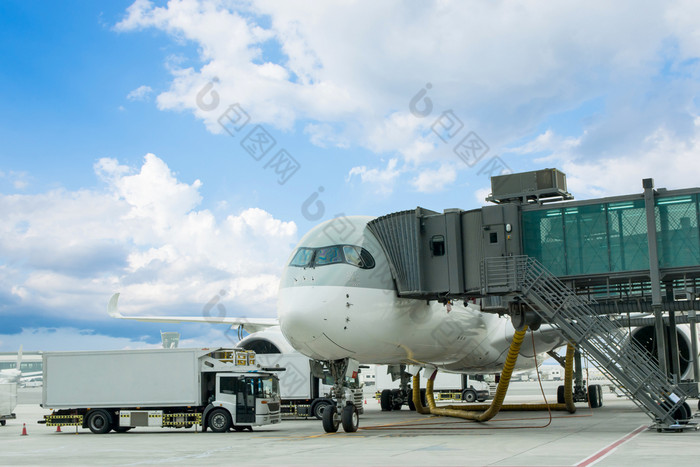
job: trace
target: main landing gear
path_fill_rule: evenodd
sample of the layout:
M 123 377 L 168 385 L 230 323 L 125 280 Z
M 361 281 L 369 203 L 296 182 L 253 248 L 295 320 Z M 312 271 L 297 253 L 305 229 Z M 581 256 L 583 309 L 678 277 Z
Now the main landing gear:
M 406 365 L 389 365 L 387 372 L 391 374 L 394 381 L 400 378 L 400 384 L 398 389 L 386 389 L 381 392 L 380 397 L 380 404 L 382 411 L 401 410 L 403 405 L 407 405 L 411 411 L 415 411 L 415 405 L 413 401 L 410 383 L 412 376 L 406 372 Z M 424 406 L 426 403 L 425 394 L 425 390 L 421 389 L 421 396 Z

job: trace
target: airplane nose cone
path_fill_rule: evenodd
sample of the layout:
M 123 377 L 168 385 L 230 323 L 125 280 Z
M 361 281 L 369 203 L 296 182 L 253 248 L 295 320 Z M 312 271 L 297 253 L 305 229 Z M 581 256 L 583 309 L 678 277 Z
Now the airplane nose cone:
M 324 319 L 322 311 L 314 305 L 312 300 L 307 300 L 305 288 L 289 288 L 280 290 L 278 305 L 278 312 L 280 321 L 281 331 L 293 347 L 303 353 L 307 354 L 311 351 L 309 347 L 315 341 L 323 334 L 323 327 Z

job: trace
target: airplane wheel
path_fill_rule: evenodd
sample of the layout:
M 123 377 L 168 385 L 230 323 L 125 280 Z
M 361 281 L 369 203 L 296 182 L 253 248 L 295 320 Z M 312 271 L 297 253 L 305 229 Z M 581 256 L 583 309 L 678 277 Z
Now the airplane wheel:
M 215 409 L 209 414 L 208 419 L 208 424 L 212 431 L 218 433 L 226 432 L 230 429 L 232 424 L 231 419 L 229 414 L 226 410 L 222 409 Z
M 96 434 L 101 434 L 108 433 L 111 429 L 111 418 L 110 414 L 106 410 L 98 409 L 91 412 L 87 420 L 87 424 L 90 431 Z
M 0 420 L 0 426 L 5 426 L 6 424 L 6 420 Z
M 561 385 L 557 387 L 557 403 L 561 404 L 565 403 L 565 395 L 564 397 L 565 390 L 565 386 Z
M 392 390 L 386 389 L 381 392 L 380 399 L 380 404 L 382 411 L 391 411 L 393 406 L 393 401 Z
M 397 389 L 393 389 L 395 390 L 392 390 L 392 409 L 395 410 L 401 410 L 403 404 L 402 400 L 403 398 L 401 394 L 401 390 Z
M 343 409 L 341 417 L 344 431 L 348 433 L 355 432 L 357 431 L 359 424 L 359 416 L 356 407 L 351 404 L 347 404 Z
M 602 387 L 599 385 L 588 385 L 588 394 L 590 406 L 592 408 L 597 408 L 602 407 L 603 403 L 603 398 Z
M 407 403 L 410 411 L 415 411 L 416 409 L 416 407 L 413 400 L 413 392 L 411 389 L 409 392 L 409 396 L 407 400 Z
M 468 403 L 472 403 L 476 401 L 477 397 L 477 395 L 475 391 L 471 389 L 465 389 L 462 393 L 462 400 Z
M 331 406 L 326 408 L 329 410 L 323 410 L 322 419 L 322 423 L 325 433 L 333 433 L 337 432 L 340 423 L 339 422 L 336 413 L 335 407 Z

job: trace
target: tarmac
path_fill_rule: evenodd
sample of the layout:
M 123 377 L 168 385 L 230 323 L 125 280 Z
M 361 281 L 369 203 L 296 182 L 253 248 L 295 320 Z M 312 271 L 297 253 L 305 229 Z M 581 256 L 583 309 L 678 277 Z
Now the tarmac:
M 0 428 L 0 465 L 249 465 L 416 466 L 429 465 L 452 466 L 591 466 L 657 465 L 696 466 L 700 464 L 700 431 L 689 430 L 679 433 L 661 433 L 647 428 L 652 421 L 630 401 L 605 390 L 603 408 L 592 410 L 580 403 L 576 414 L 537 412 L 502 412 L 492 421 L 481 423 L 421 415 L 406 410 L 382 412 L 377 401 L 368 392 L 359 432 L 326 434 L 317 419 L 285 419 L 281 424 L 257 428 L 252 432 L 204 433 L 189 429 L 139 428 L 126 433 L 92 434 L 89 430 L 63 427 L 62 432 L 36 423 L 48 412 L 40 407 L 41 388 L 26 388 L 19 391 L 19 404 L 15 411 L 17 419 Z M 538 383 L 513 382 L 506 402 L 543 402 Z M 545 382 L 545 393 L 551 400 L 558 382 Z M 20 436 L 25 423 L 28 436 Z M 698 403 L 693 399 L 691 406 L 696 412 Z

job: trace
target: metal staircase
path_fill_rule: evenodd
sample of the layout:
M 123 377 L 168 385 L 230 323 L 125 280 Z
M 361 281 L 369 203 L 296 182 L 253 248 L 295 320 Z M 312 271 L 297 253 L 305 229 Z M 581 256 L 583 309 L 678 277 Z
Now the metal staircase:
M 482 293 L 514 296 L 534 310 L 544 321 L 559 328 L 564 337 L 588 352 L 599 370 L 604 374 L 654 420 L 656 429 L 676 429 L 686 426 L 691 414 L 684 403 L 687 397 L 683 390 L 671 382 L 660 370 L 653 356 L 628 336 L 626 330 L 614 324 L 608 316 L 596 314 L 583 297 L 577 295 L 535 259 L 527 256 L 489 257 L 483 260 L 481 271 Z

